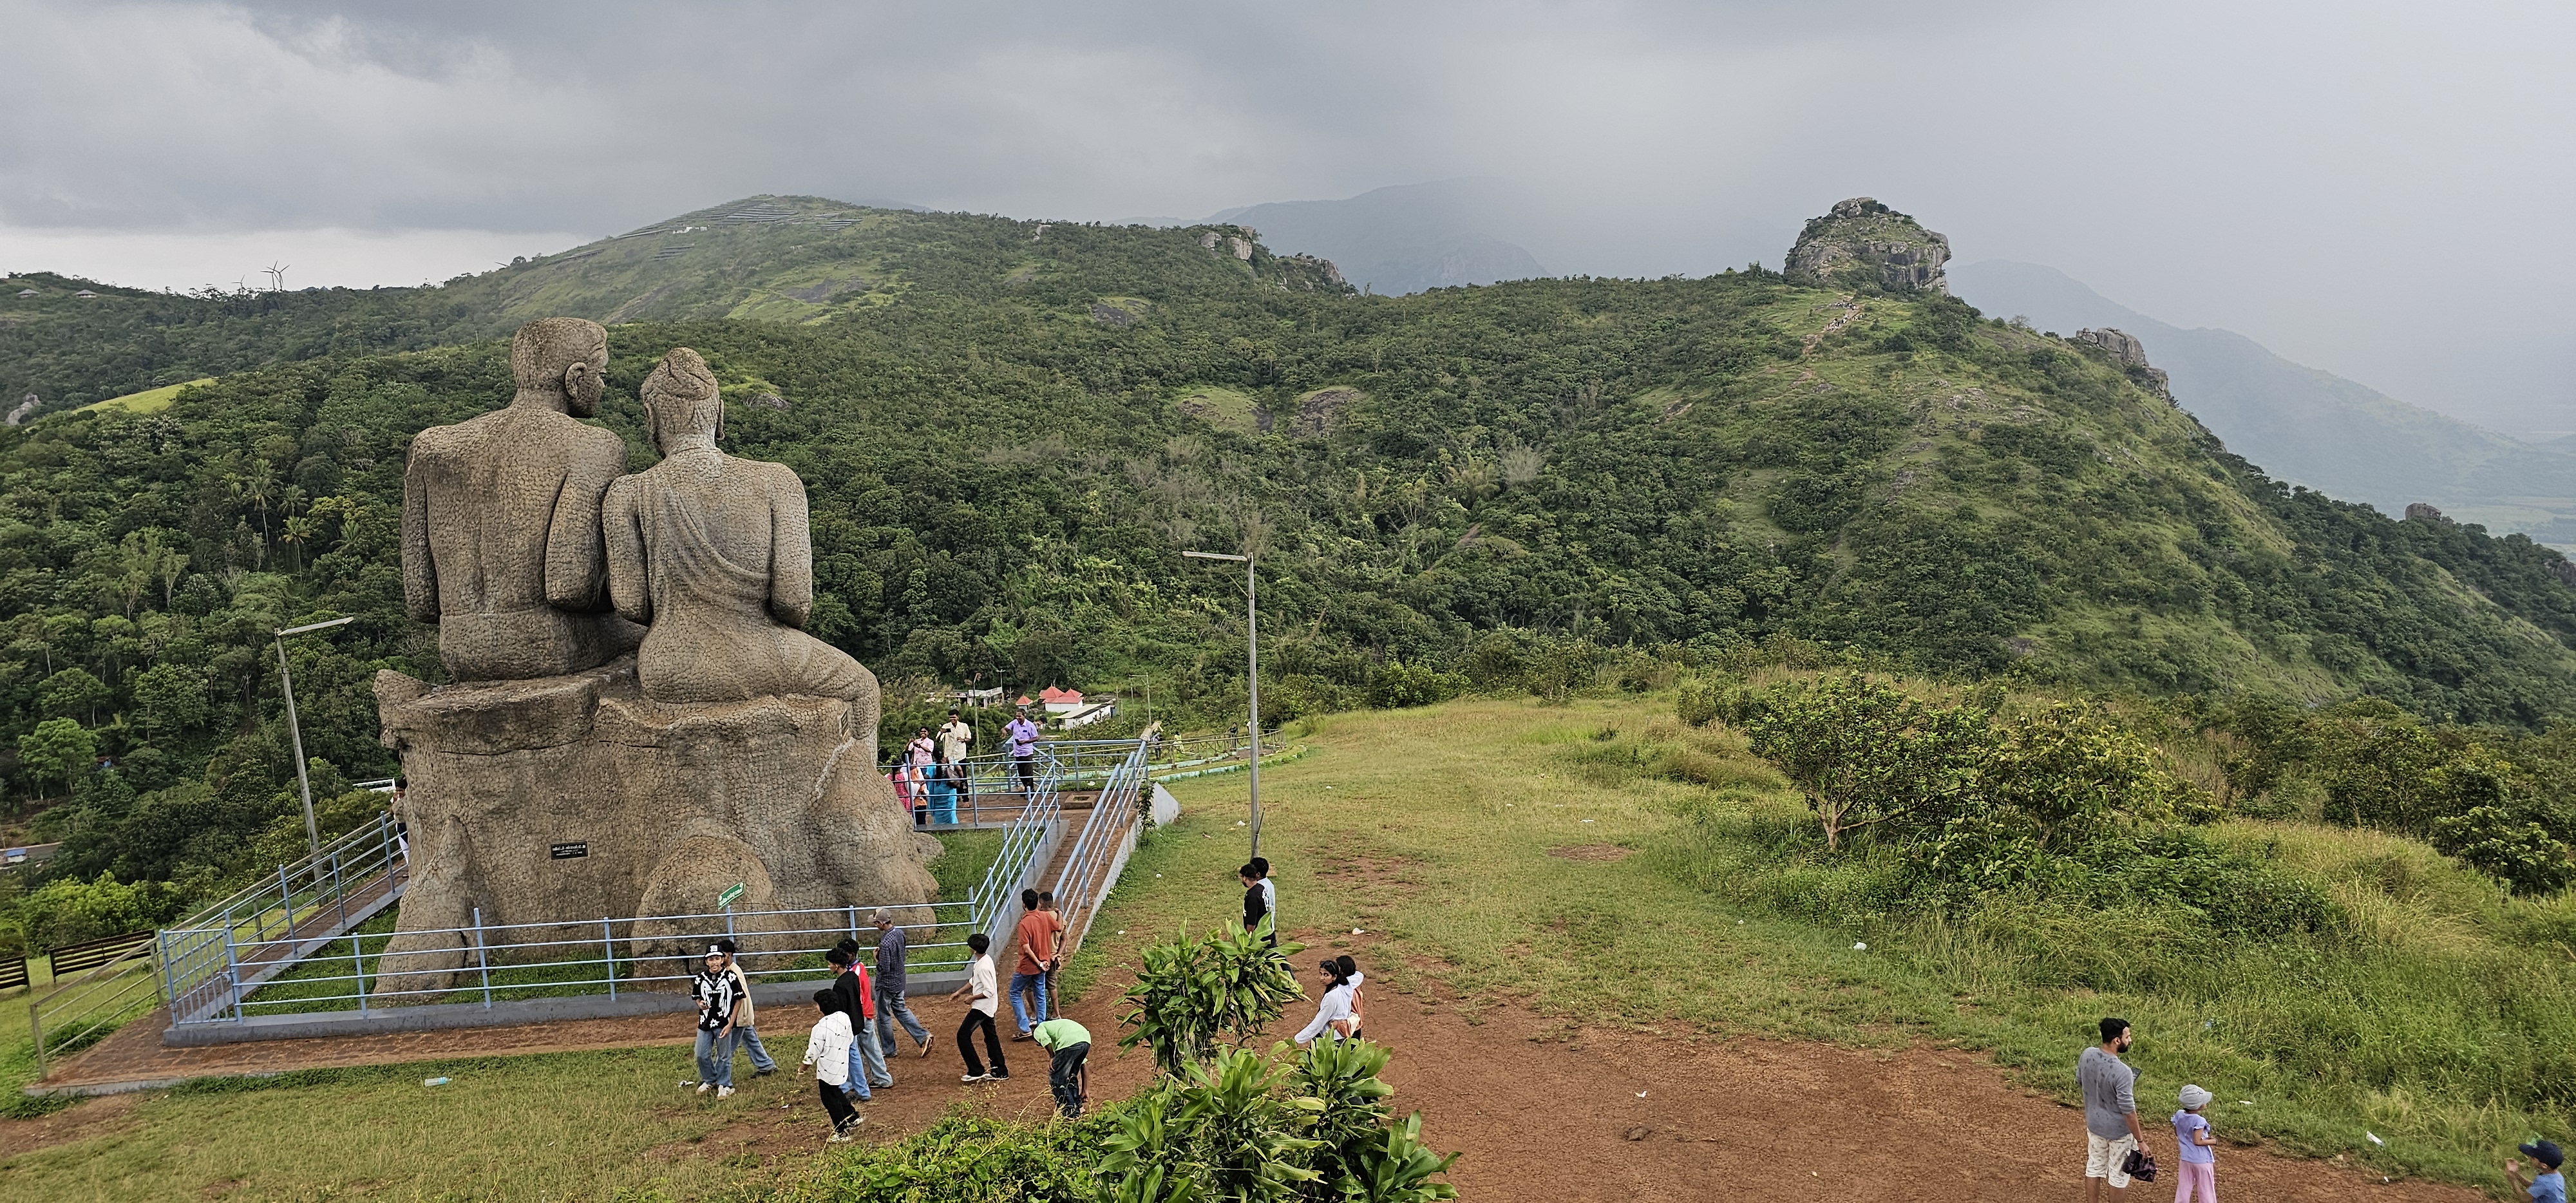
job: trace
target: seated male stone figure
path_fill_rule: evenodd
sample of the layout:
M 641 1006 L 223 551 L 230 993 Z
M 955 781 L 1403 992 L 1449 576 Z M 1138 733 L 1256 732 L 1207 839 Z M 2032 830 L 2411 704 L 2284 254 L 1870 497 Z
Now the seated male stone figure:
M 727 702 L 776 695 L 808 695 L 848 699 L 851 729 L 874 734 L 878 690 L 873 675 L 853 658 L 800 630 L 811 612 L 813 579 L 806 492 L 797 475 L 783 465 L 731 457 L 715 447 L 722 412 L 717 382 L 697 353 L 681 347 L 670 352 L 644 382 L 642 394 L 662 461 L 644 472 L 615 480 L 602 503 L 611 595 L 620 614 L 648 626 L 638 658 L 638 681 L 644 695 L 660 703 Z
M 624 470 L 626 450 L 619 436 L 575 420 L 595 413 L 608 352 L 605 331 L 594 322 L 550 317 L 519 329 L 510 354 L 517 392 L 510 406 L 454 425 L 425 429 L 413 440 L 405 473 L 402 558 L 407 609 L 415 620 L 438 624 L 440 656 L 450 678 L 462 682 L 540 678 L 598 666 L 634 647 L 642 633 L 610 610 L 598 508 L 606 487 Z

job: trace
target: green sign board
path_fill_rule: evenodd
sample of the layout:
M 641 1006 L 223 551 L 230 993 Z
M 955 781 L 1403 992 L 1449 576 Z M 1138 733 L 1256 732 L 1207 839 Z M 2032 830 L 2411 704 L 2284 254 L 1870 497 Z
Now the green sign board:
M 722 891 L 717 900 L 717 905 L 728 907 L 745 893 L 746 887 L 744 883 L 738 883 Z

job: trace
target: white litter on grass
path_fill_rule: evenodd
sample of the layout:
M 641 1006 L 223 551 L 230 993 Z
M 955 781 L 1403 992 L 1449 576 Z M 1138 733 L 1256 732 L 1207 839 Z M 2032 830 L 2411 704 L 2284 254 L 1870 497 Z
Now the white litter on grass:
M 1639 1091 L 1636 1097 L 1643 1098 L 1647 1097 L 1648 1091 Z
M 1736 923 L 1739 927 L 1745 925 L 1745 921 L 1741 919 L 1737 919 Z
M 1118 929 L 1116 934 L 1120 934 L 1121 935 L 1126 934 L 1126 929 Z
M 452 1079 L 448 1077 L 435 1077 L 423 1080 L 424 1087 L 435 1087 L 444 1085 L 450 1083 Z
M 2373 1144 L 2385 1147 L 2385 1142 L 2373 1133 L 2366 1130 L 2365 1135 Z
M 2239 1100 L 2239 1106 L 2250 1106 L 2254 1105 L 2254 1100 Z
M 1351 935 L 1358 935 L 1365 934 L 1364 929 L 1358 928 L 1351 929 Z
M 1854 950 L 1866 950 L 1867 946 L 1865 942 L 1854 942 L 1856 943 L 1852 946 Z
M 1580 822 L 1587 824 L 1593 823 L 1597 820 L 1589 819 L 1585 819 Z

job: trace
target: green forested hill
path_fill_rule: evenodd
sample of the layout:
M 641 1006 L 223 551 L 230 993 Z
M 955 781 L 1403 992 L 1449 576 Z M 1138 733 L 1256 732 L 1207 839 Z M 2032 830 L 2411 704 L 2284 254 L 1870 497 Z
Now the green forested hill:
M 544 312 L 621 317 L 603 421 L 648 464 L 632 390 L 664 348 L 696 346 L 727 381 L 729 449 L 795 466 L 812 494 L 819 591 L 814 628 L 888 677 L 1153 691 L 1157 708 L 1214 720 L 1240 696 L 1239 576 L 1179 558 L 1186 548 L 1263 548 L 1266 718 L 1483 684 L 1559 688 L 1642 648 L 1698 655 L 1778 636 L 1855 648 L 1935 673 L 2011 672 L 2114 688 L 2331 698 L 2369 692 L 2427 717 L 2533 728 L 2576 707 L 2576 600 L 2556 551 L 2447 524 L 2406 522 L 2275 485 L 2095 352 L 1987 320 L 1944 296 L 1836 294 L 1753 271 L 1691 281 L 1548 280 L 1389 298 L 1351 296 L 1319 262 L 1234 256 L 1225 231 L 1051 226 L 971 216 L 871 213 L 849 226 L 819 217 L 637 236 L 439 288 L 252 298 L 50 298 L 11 324 L 0 371 L 65 380 L 63 400 L 228 371 L 160 413 L 61 413 L 0 435 L 0 703 L 13 797 L 75 795 L 37 825 L 72 838 L 60 871 L 211 880 L 259 861 L 258 839 L 301 843 L 278 792 L 292 777 L 265 631 L 301 618 L 354 613 L 360 624 L 294 648 L 310 752 L 350 778 L 384 770 L 366 679 L 380 665 L 434 675 L 434 633 L 402 618 L 393 536 L 403 451 L 413 431 L 503 404 L 510 392 L 501 333 Z M 85 739 L 118 767 L 106 774 L 61 749 Z

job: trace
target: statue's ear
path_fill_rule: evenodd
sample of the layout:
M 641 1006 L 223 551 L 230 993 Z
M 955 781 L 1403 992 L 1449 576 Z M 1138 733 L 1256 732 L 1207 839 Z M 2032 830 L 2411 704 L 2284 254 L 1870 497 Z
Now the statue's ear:
M 567 396 L 578 396 L 579 380 L 592 371 L 591 365 L 584 361 L 576 360 L 565 369 L 561 382 Z

